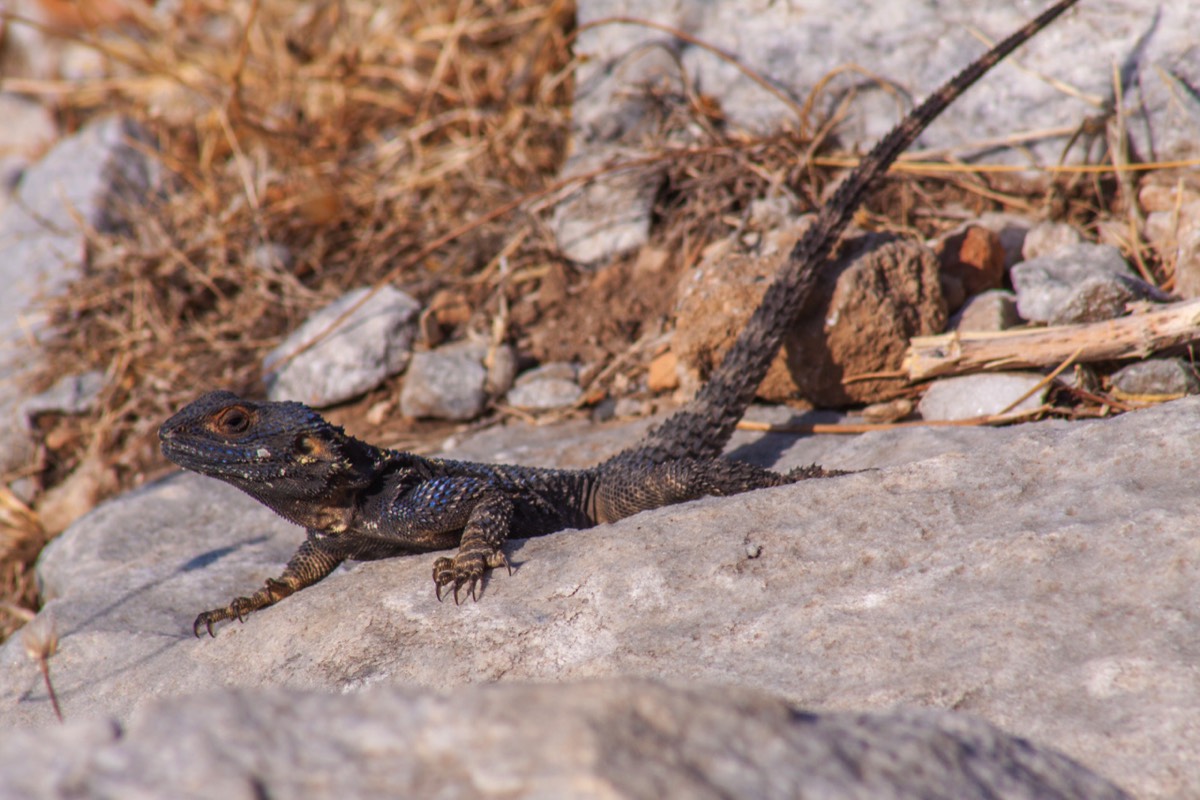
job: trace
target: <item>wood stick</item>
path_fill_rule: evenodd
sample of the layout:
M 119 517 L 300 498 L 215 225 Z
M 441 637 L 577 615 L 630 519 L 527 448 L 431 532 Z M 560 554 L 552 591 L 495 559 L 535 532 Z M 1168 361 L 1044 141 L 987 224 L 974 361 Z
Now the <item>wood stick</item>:
M 912 382 L 939 376 L 1058 365 L 1077 351 L 1076 362 L 1145 357 L 1154 352 L 1200 340 L 1200 299 L 1167 305 L 1152 311 L 1101 322 L 993 332 L 953 332 L 939 335 L 912 338 L 902 367 Z

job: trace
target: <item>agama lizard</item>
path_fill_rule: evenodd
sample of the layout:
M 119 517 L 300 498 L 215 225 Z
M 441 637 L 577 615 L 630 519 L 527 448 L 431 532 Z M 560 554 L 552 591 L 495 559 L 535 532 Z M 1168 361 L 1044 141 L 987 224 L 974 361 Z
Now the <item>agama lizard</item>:
M 351 437 L 306 406 L 295 402 L 252 402 L 223 391 L 207 393 L 167 420 L 159 429 L 163 454 L 181 467 L 228 482 L 308 531 L 307 538 L 280 574 L 250 596 L 235 598 L 228 606 L 199 614 L 192 631 L 213 633 L 213 623 L 247 616 L 323 579 L 345 560 L 371 560 L 458 547 L 456 555 L 435 560 L 432 571 L 438 600 L 449 586 L 457 602 L 462 588 L 474 599 L 487 567 L 509 566 L 501 546 L 511 536 L 527 537 L 614 521 L 646 510 L 711 495 L 727 495 L 833 474 L 815 466 L 782 474 L 719 456 L 768 368 L 796 314 L 813 292 L 815 281 L 837 241 L 874 182 L 940 113 L 990 68 L 1077 2 L 1061 0 L 990 50 L 930 96 L 885 136 L 845 179 L 790 254 L 736 342 L 695 398 L 634 446 L 591 469 L 560 470 L 442 460 L 376 447 Z

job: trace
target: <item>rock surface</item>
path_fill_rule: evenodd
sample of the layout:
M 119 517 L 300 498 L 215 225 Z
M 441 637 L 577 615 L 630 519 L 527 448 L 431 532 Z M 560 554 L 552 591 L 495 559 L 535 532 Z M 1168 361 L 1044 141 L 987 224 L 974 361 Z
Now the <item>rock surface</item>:
M 809 714 L 757 692 L 724 688 L 675 688 L 643 680 L 544 685 L 511 684 L 464 688 L 445 695 L 400 687 L 375 688 L 350 696 L 286 690 L 217 692 L 152 704 L 124 724 L 114 720 L 81 722 L 37 735 L 9 735 L 0 744 L 0 799 L 47 800 L 112 797 L 303 798 L 678 798 L 682 799 L 831 797 L 906 800 L 935 797 L 975 800 L 1002 796 L 1010 800 L 1120 800 L 1128 795 L 1066 757 L 1005 734 L 980 721 L 947 712 L 905 711 L 886 714 Z
M 667 125 L 671 103 L 688 92 L 698 92 L 726 127 L 757 134 L 838 117 L 837 134 L 848 148 L 878 141 L 910 106 L 983 52 L 980 38 L 996 41 L 1032 16 L 1035 7 L 973 0 L 955 4 L 861 0 L 836 5 L 808 0 L 780 3 L 769 0 L 585 0 L 578 4 L 579 37 L 570 161 L 563 174 L 577 174 L 613 160 L 633 160 L 665 141 L 695 136 L 681 124 Z M 1200 5 L 1132 0 L 1114 8 L 1080 4 L 956 102 L 921 138 L 918 147 L 947 148 L 962 156 L 1021 163 L 1058 163 L 1069 135 L 1030 138 L 1007 150 L 987 144 L 1022 131 L 1070 128 L 1097 112 L 1083 97 L 1112 97 L 1111 63 L 1122 64 L 1122 96 L 1130 110 L 1126 128 L 1133 149 L 1147 159 L 1193 158 L 1200 152 L 1200 100 L 1178 87 L 1200 85 L 1200 60 L 1188 31 L 1200 28 Z M 556 214 L 553 224 L 561 247 L 573 258 L 594 263 L 646 240 L 659 170 L 620 173 L 578 192 Z M 588 28 L 586 24 L 613 17 L 632 17 L 684 32 L 718 51 L 680 40 L 661 28 L 611 23 Z M 819 84 L 811 119 L 801 120 L 801 104 Z M 1088 147 L 1077 144 L 1065 154 L 1069 162 L 1087 161 Z M 763 76 L 783 93 L 769 91 L 746 74 Z M 856 99 L 847 110 L 839 106 L 850 92 Z M 1076 87 L 1077 97 L 1061 92 L 1060 85 Z
M 983 52 L 978 31 L 994 42 L 1030 18 L 1040 6 L 998 4 L 975 0 L 948 6 L 934 3 L 855 0 L 835 7 L 815 0 L 706 2 L 687 0 L 665 4 L 647 0 L 588 0 L 579 5 L 579 24 L 622 14 L 665 24 L 736 55 L 737 65 L 707 49 L 685 43 L 653 28 L 610 24 L 580 32 L 578 51 L 586 55 L 579 82 L 614 69 L 613 61 L 630 52 L 660 48 L 678 53 L 686 76 L 718 106 L 728 124 L 755 131 L 772 129 L 782 120 L 794 121 L 793 109 L 737 68 L 741 65 L 790 91 L 791 97 L 804 98 L 833 69 L 854 62 L 889 81 L 864 80 L 855 71 L 836 76 L 817 99 L 819 113 L 835 110 L 850 85 L 857 91 L 856 103 L 837 129 L 847 142 L 871 142 L 884 135 L 899 115 L 894 93 L 897 87 L 908 96 L 921 97 Z M 1066 96 L 1040 76 L 1048 75 L 1099 97 L 1111 93 L 1111 75 L 1101 68 L 1113 62 L 1128 64 L 1126 101 L 1132 109 L 1128 131 L 1139 154 L 1195 153 L 1200 134 L 1192 100 L 1177 101 L 1175 79 L 1195 86 L 1194 39 L 1186 32 L 1200 28 L 1200 9 L 1188 4 L 1163 5 L 1139 0 L 1110 9 L 1082 4 L 1022 48 L 1017 57 L 1022 68 L 1005 63 L 958 102 L 921 140 L 928 147 L 957 147 L 1011 134 L 1016 123 L 1024 130 L 1044 129 L 1096 113 L 1083 100 Z M 1053 164 L 1061 155 L 1064 139 L 1032 141 L 1030 151 Z M 1137 47 L 1139 57 L 1131 62 L 1128 54 Z M 1070 154 L 1082 158 L 1083 147 Z
M 349 292 L 315 313 L 273 350 L 263 361 L 269 400 L 296 400 L 318 408 L 326 407 L 355 397 L 378 386 L 389 377 L 402 371 L 408 364 L 417 329 L 418 302 L 404 292 L 385 285 L 332 331 L 310 348 L 300 351 L 309 341 L 322 334 L 372 289 L 365 287 Z
M 39 571 L 62 642 L 51 666 L 69 720 L 102 713 L 126 719 L 156 698 L 226 687 L 293 687 L 353 693 L 367 686 L 399 684 L 450 690 L 465 683 L 636 675 L 762 689 L 814 712 L 888 710 L 898 703 L 970 712 L 1014 734 L 1060 750 L 1142 798 L 1188 797 L 1200 792 L 1197 610 L 1200 606 L 1200 554 L 1195 545 L 1194 475 L 1200 467 L 1200 400 L 1190 398 L 1106 421 L 1037 423 L 1009 429 L 911 429 L 844 437 L 739 436 L 733 453 L 785 468 L 814 461 L 841 468 L 881 467 L 875 471 L 663 509 L 607 526 L 511 543 L 507 549 L 517 573 L 491 576 L 479 603 L 436 603 L 429 575 L 434 554 L 358 565 L 200 642 L 190 636 L 191 618 L 276 574 L 303 535 L 236 491 L 196 475 L 171 478 L 103 505 L 58 539 L 44 555 Z M 544 465 L 593 463 L 638 436 L 646 423 L 626 428 L 509 428 L 486 432 L 447 453 Z M 38 672 L 15 639 L 0 649 L 0 725 L 48 725 L 52 718 Z

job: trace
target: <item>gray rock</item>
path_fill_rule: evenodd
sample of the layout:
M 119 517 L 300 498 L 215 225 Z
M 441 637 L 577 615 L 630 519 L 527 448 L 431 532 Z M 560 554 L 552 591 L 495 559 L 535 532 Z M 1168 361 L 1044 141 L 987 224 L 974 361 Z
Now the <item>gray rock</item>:
M 0 799 L 33 800 L 124 797 L 453 798 L 762 798 L 835 797 L 883 800 L 1025 798 L 1127 799 L 1120 789 L 1062 755 L 1010 736 L 981 721 L 948 712 L 902 711 L 885 714 L 809 714 L 762 693 L 725 687 L 673 687 L 645 680 L 608 680 L 549 685 L 512 684 L 471 687 L 440 694 L 412 687 L 376 687 L 351 695 L 281 690 L 215 692 L 154 703 L 123 724 L 115 720 L 88 720 L 40 733 L 7 735 L 0 744 Z
M 468 420 L 481 414 L 487 403 L 486 387 L 487 371 L 482 363 L 488 354 L 486 345 L 471 343 L 459 343 L 415 354 L 405 377 L 400 396 L 401 411 L 407 417 Z
M 27 417 L 31 419 L 41 414 L 52 413 L 75 415 L 86 413 L 92 409 L 98 396 L 104 385 L 104 374 L 98 371 L 92 371 L 79 375 L 64 376 L 49 389 L 26 400 L 23 404 L 22 410 Z
M 285 362 L 278 369 L 274 366 L 324 332 L 344 313 L 372 290 L 368 287 L 353 290 L 312 315 L 264 359 L 268 397 L 272 400 L 298 400 L 314 407 L 325 407 L 357 396 L 376 387 L 389 377 L 403 371 L 409 360 L 416 333 L 420 304 L 408 295 L 390 286 L 384 286 L 318 343 Z
M 613 257 L 637 248 L 648 241 L 654 199 L 662 183 L 662 170 L 615 172 L 572 188 L 555 207 L 549 225 L 564 256 L 581 265 L 597 265 Z M 585 175 L 612 165 L 644 157 L 646 153 L 629 147 L 594 145 L 585 151 L 569 157 L 560 175 L 562 179 Z
M 1053 256 L 1083 242 L 1082 234 L 1075 228 L 1065 223 L 1041 222 L 1031 228 L 1024 236 L 1021 251 L 1021 259 L 1028 260 L 1048 256 Z
M 1043 376 L 1036 373 L 1013 372 L 1009 373 L 985 373 L 944 378 L 934 381 L 922 397 L 917 409 L 924 420 L 961 420 L 999 414 L 1042 380 Z M 1048 387 L 1044 387 L 1011 409 L 1012 413 L 1035 410 L 1044 402 Z
M 577 66 L 570 151 L 563 176 L 579 175 L 611 163 L 635 160 L 657 150 L 662 142 L 693 143 L 701 137 L 670 112 L 697 90 L 721 112 L 723 126 L 758 134 L 839 116 L 838 134 L 847 146 L 872 144 L 887 132 L 905 109 L 897 109 L 897 96 L 921 98 L 980 54 L 983 46 L 973 30 L 995 39 L 1013 30 L 1032 13 L 1028 8 L 973 0 L 949 6 L 933 3 L 860 0 L 841 5 L 734 0 L 583 0 L 576 11 L 580 26 L 614 16 L 632 16 L 683 31 L 716 48 L 716 52 L 648 26 L 610 24 L 582 29 L 576 43 Z M 1005 63 L 958 101 L 920 138 L 922 146 L 1012 163 L 1058 163 L 1068 136 L 1038 138 L 1004 150 L 993 141 L 1012 136 L 1012 119 L 1028 130 L 1069 127 L 1096 112 L 1083 97 L 1112 97 L 1109 65 L 1122 63 L 1123 97 L 1131 109 L 1126 130 L 1135 149 L 1163 160 L 1194 157 L 1200 150 L 1200 100 L 1180 89 L 1200 70 L 1195 43 L 1184 31 L 1200 28 L 1200 7 L 1134 0 L 1113 11 L 1083 4 L 1020 49 L 1020 67 Z M 564 253 L 581 263 L 596 263 L 647 241 L 653 197 L 661 185 L 661 170 L 646 166 L 574 189 L 556 209 L 551 226 Z M 811 118 L 799 121 L 801 102 L 820 84 Z M 1044 74 L 1081 90 L 1078 97 L 1063 97 Z M 844 65 L 859 65 L 888 80 L 864 80 L 860 68 L 835 72 Z M 1067 154 L 1068 161 L 1087 161 L 1088 147 L 1074 146 Z M 767 90 L 746 73 L 764 77 L 776 91 Z M 852 92 L 856 100 L 846 110 L 841 103 Z
M 1200 381 L 1190 364 L 1182 358 L 1155 358 L 1131 364 L 1119 370 L 1111 376 L 1113 387 L 1122 394 L 1143 397 L 1179 397 L 1184 395 L 1200 393 Z
M 69 720 L 96 714 L 129 716 L 156 698 L 220 688 L 282 686 L 352 693 L 370 685 L 419 685 L 450 691 L 465 683 L 639 675 L 753 688 L 814 710 L 885 710 L 901 704 L 968 711 L 1012 733 L 1054 747 L 1146 799 L 1199 794 L 1200 702 L 1193 675 L 1200 653 L 1192 610 L 1200 606 L 1195 560 L 1193 477 L 1200 468 L 1200 398 L 1189 398 L 1105 421 L 1039 423 L 1004 429 L 902 429 L 851 438 L 738 435 L 734 454 L 787 468 L 816 461 L 837 468 L 881 467 L 870 472 L 663 509 L 593 529 L 512 542 L 507 549 L 517 574 L 492 574 L 479 603 L 436 603 L 429 575 L 435 554 L 355 565 L 203 642 L 190 636 L 192 618 L 275 576 L 304 534 L 222 483 L 190 475 L 159 482 L 101 506 L 48 547 L 38 568 L 62 641 L 51 667 Z M 622 428 L 506 426 L 471 439 L 499 459 L 546 466 L 592 464 L 639 436 L 647 421 Z M 0 647 L 0 727 L 46 725 L 52 720 L 39 674 L 15 639 Z M 470 446 L 448 456 L 477 457 Z
M 123 203 L 137 202 L 157 181 L 157 166 L 135 145 L 145 146 L 149 137 L 134 121 L 115 116 L 96 119 L 74 135 L 61 140 L 42 159 L 27 170 L 18 187 L 17 202 L 6 208 L 0 219 L 0 278 L 6 290 L 0 294 L 0 342 L 8 342 L 39 329 L 31 307 L 33 298 L 61 290 L 75 279 L 82 265 L 85 225 L 105 233 L 120 227 Z
M 517 354 L 510 345 L 500 345 L 490 348 L 488 356 L 485 360 L 485 365 L 487 369 L 486 388 L 487 392 L 494 396 L 502 396 L 513 386 L 518 367 Z
M 1017 310 L 1015 294 L 1007 290 L 995 289 L 983 292 L 968 299 L 966 303 L 950 320 L 949 329 L 958 331 L 987 332 L 1006 330 L 1020 324 L 1021 320 Z
M 1145 299 L 1153 294 L 1153 288 L 1138 279 L 1109 275 L 1087 277 L 1073 287 L 1063 303 L 1057 308 L 1048 321 L 1052 325 L 1061 325 L 1105 321 L 1125 315 L 1129 303 L 1138 299 Z
M 145 155 L 145 148 L 153 146 L 147 133 L 131 119 L 113 116 L 90 121 L 78 133 L 60 140 L 40 161 L 26 169 L 17 189 L 15 201 L 5 206 L 0 216 L 0 304 L 0 383 L 10 388 L 0 392 L 0 473 L 26 465 L 34 449 L 21 409 L 24 398 L 17 392 L 18 375 L 34 358 L 30 342 L 45 334 L 45 317 L 38 304 L 40 299 L 64 290 L 79 275 L 84 263 L 85 228 L 111 233 L 123 224 L 123 216 L 159 185 L 157 162 Z
M 885 134 L 898 118 L 896 88 L 910 97 L 922 97 L 982 52 L 978 31 L 995 42 L 1029 18 L 1035 8 L 975 0 L 954 4 L 857 0 L 846 3 L 682 0 L 670 4 L 646 0 L 586 0 L 577 6 L 580 25 L 617 14 L 647 19 L 676 28 L 735 56 L 735 62 L 649 27 L 609 24 L 581 31 L 575 52 L 584 57 L 578 83 L 584 86 L 596 73 L 617 72 L 626 54 L 656 48 L 677 54 L 689 82 L 719 107 L 727 125 L 762 132 L 797 122 L 794 109 L 739 70 L 742 66 L 802 100 L 837 67 L 855 63 L 887 81 L 865 80 L 857 70 L 836 75 L 816 98 L 816 119 L 829 118 L 851 89 L 857 96 L 837 129 L 844 145 L 870 143 Z M 973 150 L 1014 163 L 1028 163 L 1030 155 L 1044 163 L 1057 163 L 1068 134 L 1023 143 L 1006 154 L 983 142 L 1012 135 L 1015 119 L 1023 131 L 1073 125 L 1096 112 L 1083 97 L 1112 97 L 1111 63 L 1123 64 L 1123 98 L 1130 110 L 1128 132 L 1136 151 L 1159 158 L 1191 157 L 1200 152 L 1200 105 L 1192 95 L 1178 100 L 1179 87 L 1200 85 L 1200 64 L 1192 31 L 1200 28 L 1200 6 L 1132 0 L 1113 9 L 1083 3 L 1019 50 L 1016 63 L 1003 64 L 957 102 L 921 139 L 924 146 L 957 148 L 967 155 Z M 1080 89 L 1079 97 L 1065 97 L 1044 75 Z M 1068 154 L 1069 160 L 1085 160 L 1085 148 L 1077 145 Z
M 0 155 L 0 198 L 4 198 L 0 202 L 6 203 L 10 195 L 14 193 L 22 175 L 31 162 L 28 158 L 18 155 Z M 0 212 L 4 207 L 0 205 Z
M 669 48 L 634 48 L 616 58 L 617 63 L 603 70 L 586 69 L 578 74 L 572 118 L 571 153 L 564 165 L 561 178 L 581 176 L 646 156 L 646 144 L 660 134 L 665 110 L 660 98 L 662 91 L 680 92 L 682 85 L 678 61 Z M 653 202 L 662 182 L 663 168 L 654 166 L 606 174 L 572 187 L 555 208 L 549 225 L 563 254 L 580 264 L 596 264 L 646 243 L 649 236 Z
M 1017 307 L 1022 318 L 1032 322 L 1056 322 L 1085 321 L 1070 317 L 1071 312 L 1081 314 L 1097 314 L 1114 308 L 1114 297 L 1129 298 L 1154 295 L 1154 289 L 1137 278 L 1117 249 L 1108 245 L 1077 244 L 1058 249 L 1055 254 L 1027 260 L 1014 266 L 1010 274 L 1017 296 Z
M 567 380 L 551 378 L 528 383 L 515 387 L 508 392 L 506 400 L 509 405 L 519 409 L 530 411 L 545 411 L 572 407 L 582 395 L 582 390 L 577 383 Z
M 566 363 L 550 363 L 524 373 L 517 378 L 515 386 L 507 393 L 506 402 L 511 406 L 528 411 L 541 411 L 571 407 L 582 395 L 582 390 L 577 381 L 578 370 L 574 365 Z

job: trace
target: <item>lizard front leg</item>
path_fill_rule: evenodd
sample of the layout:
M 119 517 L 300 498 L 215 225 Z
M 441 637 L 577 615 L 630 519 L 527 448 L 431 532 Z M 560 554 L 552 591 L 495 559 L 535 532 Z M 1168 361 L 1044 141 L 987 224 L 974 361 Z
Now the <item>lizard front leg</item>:
M 462 535 L 458 552 L 453 558 L 442 557 L 436 560 L 433 569 L 436 596 L 441 600 L 443 588 L 452 583 L 455 602 L 459 604 L 459 590 L 465 585 L 470 598 L 477 600 L 477 589 L 487 567 L 505 566 L 511 575 L 511 568 L 501 548 L 508 537 L 514 509 L 512 502 L 498 491 L 479 496 L 470 513 Z
M 206 629 L 209 635 L 216 637 L 212 627 L 214 623 L 235 618 L 242 622 L 248 614 L 276 603 L 288 596 L 325 578 L 345 560 L 346 556 L 330 539 L 312 538 L 310 533 L 310 538 L 303 543 L 289 561 L 280 577 L 267 579 L 264 587 L 248 597 L 236 597 L 228 606 L 204 612 L 198 615 L 193 624 L 193 634 L 199 638 L 201 628 Z

